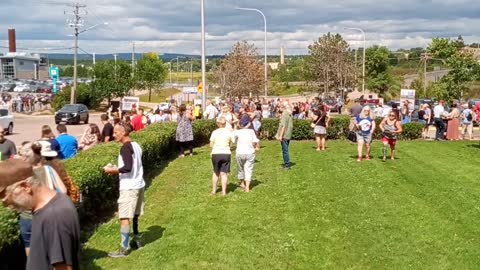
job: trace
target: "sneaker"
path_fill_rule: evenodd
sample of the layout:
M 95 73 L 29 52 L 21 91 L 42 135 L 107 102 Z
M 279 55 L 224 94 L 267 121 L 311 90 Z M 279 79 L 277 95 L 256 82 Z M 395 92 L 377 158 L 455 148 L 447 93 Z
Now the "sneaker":
M 114 252 L 108 254 L 109 257 L 114 258 L 122 258 L 128 256 L 129 252 L 130 254 L 130 249 L 128 248 L 119 247 L 121 248 L 118 251 Z
M 138 237 L 134 237 L 130 242 L 129 245 L 131 250 L 136 250 L 142 248 L 142 245 L 140 241 L 140 237 L 136 236 Z
M 386 161 L 386 156 L 383 156 L 382 161 L 386 162 L 384 161 Z

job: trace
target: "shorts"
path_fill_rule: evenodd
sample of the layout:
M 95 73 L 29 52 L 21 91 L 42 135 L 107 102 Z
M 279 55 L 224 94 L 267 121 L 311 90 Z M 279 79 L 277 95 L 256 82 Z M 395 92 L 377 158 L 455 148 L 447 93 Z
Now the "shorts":
M 321 126 L 317 126 L 319 125 L 315 126 L 314 131 L 315 135 L 326 135 L 327 133 L 327 131 L 325 127 Z
M 23 241 L 25 249 L 30 247 L 31 232 L 32 226 L 32 220 L 27 218 L 20 217 L 20 227 L 21 237 Z
M 356 134 L 357 136 L 357 142 L 364 142 L 366 144 L 371 144 L 372 140 L 372 135 L 373 134 L 369 133 L 366 135 L 362 133 L 358 133 Z
M 118 211 L 119 219 L 131 219 L 138 215 L 143 215 L 144 211 L 144 206 L 145 202 L 144 195 L 144 188 L 139 189 L 131 190 L 121 190 L 120 195 L 118 201 Z
M 229 154 L 212 154 L 211 160 L 212 159 L 213 170 L 215 174 L 226 173 L 230 173 L 230 167 L 231 155 Z
M 382 137 L 382 143 L 385 143 L 383 144 L 388 143 L 391 147 L 392 145 L 392 147 L 396 145 L 396 141 L 398 140 L 394 139 L 390 139 L 385 137 Z

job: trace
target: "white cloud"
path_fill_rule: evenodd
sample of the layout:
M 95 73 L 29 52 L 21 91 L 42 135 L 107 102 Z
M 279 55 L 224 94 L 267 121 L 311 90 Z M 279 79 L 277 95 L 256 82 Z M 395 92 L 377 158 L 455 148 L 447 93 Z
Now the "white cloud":
M 366 31 L 368 46 L 376 44 L 389 46 L 393 49 L 409 47 L 425 47 L 433 37 L 455 37 L 462 34 L 467 42 L 477 41 L 480 33 L 479 7 L 474 0 L 432 0 L 428 1 L 406 0 L 375 1 L 371 0 L 348 0 L 340 1 L 318 0 L 283 0 L 271 1 L 237 0 L 233 1 L 221 0 L 206 0 L 207 46 L 207 54 L 225 54 L 236 41 L 246 40 L 255 43 L 259 50 L 263 50 L 263 21 L 261 16 L 254 12 L 234 10 L 235 6 L 259 8 L 264 11 L 268 22 L 268 50 L 270 54 L 278 54 L 280 46 L 286 47 L 287 53 L 298 54 L 307 52 L 307 46 L 327 32 L 340 32 L 353 47 L 363 46 L 362 35 L 357 32 L 343 29 L 346 27 L 360 27 Z M 85 25 L 89 26 L 104 22 L 109 22 L 109 26 L 100 26 L 80 35 L 80 47 L 86 51 L 98 53 L 114 53 L 131 51 L 131 40 L 137 40 L 137 50 L 141 52 L 154 51 L 161 53 L 198 53 L 200 48 L 200 0 L 169 1 L 159 0 L 83 0 L 88 14 L 82 13 L 86 18 Z M 36 48 L 41 53 L 41 48 L 72 47 L 72 29 L 66 26 L 64 11 L 71 11 L 71 7 L 64 6 L 61 0 L 2 0 L 0 7 L 0 46 L 7 46 L 7 28 L 13 27 L 17 28 L 18 48 Z

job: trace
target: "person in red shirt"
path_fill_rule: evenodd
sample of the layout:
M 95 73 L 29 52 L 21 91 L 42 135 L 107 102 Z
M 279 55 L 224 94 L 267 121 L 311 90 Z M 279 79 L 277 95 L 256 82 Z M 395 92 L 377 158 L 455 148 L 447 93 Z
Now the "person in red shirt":
M 132 110 L 132 114 L 133 116 L 131 120 L 131 124 L 133 128 L 133 130 L 137 132 L 138 131 L 142 130 L 145 127 L 143 121 L 144 114 L 144 110 L 143 109 L 139 109 L 136 112 Z
M 476 115 L 476 120 L 477 122 L 480 121 L 480 102 L 477 102 L 474 108 L 474 111 Z

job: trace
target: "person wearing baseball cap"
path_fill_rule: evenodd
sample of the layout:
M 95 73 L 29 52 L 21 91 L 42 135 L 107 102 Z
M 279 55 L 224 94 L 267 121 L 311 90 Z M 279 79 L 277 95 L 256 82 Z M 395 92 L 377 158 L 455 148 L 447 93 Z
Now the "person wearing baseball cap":
M 79 269 L 80 233 L 80 226 L 77 212 L 70 198 L 49 188 L 47 184 L 45 171 L 42 167 L 34 169 L 27 161 L 17 159 L 15 160 L 10 160 L 0 163 L 0 198 L 3 204 L 20 212 L 25 211 L 32 211 L 33 213 L 30 252 L 27 262 L 26 270 L 35 269 Z

